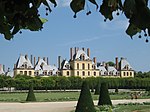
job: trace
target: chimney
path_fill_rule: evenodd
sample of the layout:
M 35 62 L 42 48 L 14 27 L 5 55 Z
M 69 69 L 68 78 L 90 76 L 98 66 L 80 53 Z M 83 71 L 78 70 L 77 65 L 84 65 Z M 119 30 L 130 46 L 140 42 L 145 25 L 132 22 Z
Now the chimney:
M 25 59 L 29 58 L 28 57 L 27 53 L 25 56 Z
M 36 64 L 36 57 L 34 57 L 34 68 Z
M 119 68 L 118 57 L 115 58 L 116 66 L 117 71 Z
M 46 59 L 47 58 L 43 57 L 43 60 L 46 61 Z
M 61 69 L 61 56 L 58 56 L 58 69 Z
M 70 48 L 70 59 L 73 60 L 73 48 Z
M 16 64 L 14 64 L 14 70 L 16 68 Z
M 31 63 L 33 66 L 33 55 L 31 55 Z
M 47 56 L 47 65 L 49 65 L 49 61 Z
M 4 72 L 5 72 L 5 65 L 2 66 L 4 67 L 2 67 Z
M 95 58 L 94 56 L 93 61 L 96 65 L 96 57 Z
M 90 56 L 90 50 L 91 49 L 87 48 L 87 54 L 89 58 Z
M 76 52 L 79 50 L 79 47 L 77 47 Z
M 0 71 L 2 71 L 2 65 L 0 63 Z
M 77 47 L 75 47 L 74 50 L 74 54 L 78 53 L 77 52 Z
M 38 63 L 40 59 L 40 58 L 39 56 L 38 59 Z
M 83 46 L 82 50 L 85 51 L 85 48 Z

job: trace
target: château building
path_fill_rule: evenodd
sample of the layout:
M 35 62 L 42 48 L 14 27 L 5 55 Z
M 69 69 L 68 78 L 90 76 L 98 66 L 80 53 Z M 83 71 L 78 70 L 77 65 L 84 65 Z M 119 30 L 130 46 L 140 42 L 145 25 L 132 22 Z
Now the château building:
M 58 58 L 58 67 L 60 74 L 58 75 L 63 76 L 67 76 L 65 77 L 74 76 L 78 76 L 83 78 L 88 77 L 102 77 L 100 76 L 107 77 L 134 77 L 134 71 L 130 64 L 129 63 L 126 58 L 121 58 L 119 63 L 118 61 L 118 57 L 116 57 L 115 62 L 115 66 L 110 66 L 108 63 L 104 62 L 100 63 L 99 61 L 97 64 L 96 59 L 96 57 L 95 56 L 92 60 L 90 57 L 90 49 L 85 50 L 85 48 L 80 49 L 75 47 L 74 49 L 72 48 L 70 48 L 70 60 L 62 59 L 60 55 Z
M 65 59 L 62 59 L 61 56 L 58 56 L 58 68 L 54 65 L 49 65 L 48 58 L 45 57 L 43 58 L 38 57 L 37 61 L 36 62 L 36 57 L 33 58 L 32 54 L 30 60 L 28 56 L 29 55 L 20 55 L 15 65 L 14 66 L 14 76 L 18 74 L 20 74 L 34 77 L 35 76 L 41 76 L 45 77 L 52 76 L 58 76 L 56 75 L 69 77 L 72 76 L 77 76 L 82 78 L 91 77 L 123 77 L 121 78 L 128 77 L 134 77 L 134 71 L 130 64 L 129 63 L 126 58 L 121 57 L 120 62 L 117 56 L 115 59 L 115 61 L 114 65 L 109 65 L 109 63 L 107 62 L 97 62 L 96 57 L 91 58 L 90 55 L 90 50 L 89 48 L 85 49 L 85 48 L 80 49 L 76 47 L 74 48 L 70 48 L 70 58 L 69 60 Z M 0 72 L 1 74 L 4 73 L 4 72 L 1 64 L 0 66 Z
M 85 48 L 80 49 L 75 47 L 75 49 L 71 48 L 70 49 L 70 59 L 68 62 L 66 59 L 64 60 L 61 59 L 61 56 L 58 57 L 58 63 L 59 67 L 58 68 L 61 76 L 67 76 L 65 77 L 74 76 L 78 76 L 83 78 L 88 77 L 98 77 L 99 75 L 99 69 L 97 69 L 96 62 L 96 57 L 93 58 L 93 61 L 90 57 L 90 50 L 88 47 L 87 52 L 86 52 Z
M 17 61 L 15 65 L 14 63 L 14 76 L 19 75 L 17 74 L 31 76 L 31 77 L 38 76 L 44 76 L 57 75 L 57 72 L 58 70 L 56 66 L 50 65 L 48 63 L 48 57 L 46 62 L 46 58 L 45 57 L 43 58 L 38 57 L 37 63 L 36 61 L 36 57 L 34 57 L 34 63 L 33 61 L 33 57 L 31 54 L 31 59 L 28 58 L 28 55 L 20 55 L 20 56 Z

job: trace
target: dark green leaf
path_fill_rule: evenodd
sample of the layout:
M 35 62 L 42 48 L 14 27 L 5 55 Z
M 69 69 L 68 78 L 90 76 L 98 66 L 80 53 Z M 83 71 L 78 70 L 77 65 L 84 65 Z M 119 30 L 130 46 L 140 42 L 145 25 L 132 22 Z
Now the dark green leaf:
M 148 28 L 148 34 L 150 37 L 150 28 Z
M 109 7 L 108 4 L 108 0 L 103 0 L 103 2 L 101 6 L 100 7 L 100 11 L 99 11 L 107 20 L 107 17 L 110 21 L 111 20 L 113 19 L 112 12 L 113 12 L 112 7 Z
M 13 31 L 12 30 L 12 35 L 16 34 L 19 30 L 20 30 L 19 25 L 18 23 L 16 26 L 15 24 Z
M 126 32 L 132 39 L 132 36 L 136 34 L 141 31 L 140 29 L 133 24 L 130 23 L 126 31 Z
M 27 23 L 27 29 L 31 30 L 32 31 L 39 31 L 42 27 L 43 24 L 39 18 L 31 18 Z
M 84 9 L 85 4 L 85 0 L 72 0 L 72 2 L 70 4 L 71 9 L 72 9 L 76 16 L 76 13 Z
M 133 14 L 134 12 L 134 14 L 137 13 L 135 0 L 125 0 L 124 5 L 124 12 L 127 18 L 131 18 Z

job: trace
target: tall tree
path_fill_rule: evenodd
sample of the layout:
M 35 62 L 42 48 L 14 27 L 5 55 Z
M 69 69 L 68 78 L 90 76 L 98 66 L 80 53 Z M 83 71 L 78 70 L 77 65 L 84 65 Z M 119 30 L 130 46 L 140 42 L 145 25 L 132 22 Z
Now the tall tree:
M 112 105 L 112 104 L 109 94 L 108 90 L 108 86 L 105 82 L 101 84 L 100 93 L 98 104 L 99 105 Z
M 84 81 L 82 85 L 81 91 L 78 101 L 77 106 L 75 112 L 96 112 L 95 107 L 94 109 L 94 104 L 92 99 L 89 87 L 87 81 Z
M 29 87 L 29 91 L 27 96 L 26 101 L 36 101 L 36 98 L 34 94 L 33 88 L 33 84 L 31 83 Z

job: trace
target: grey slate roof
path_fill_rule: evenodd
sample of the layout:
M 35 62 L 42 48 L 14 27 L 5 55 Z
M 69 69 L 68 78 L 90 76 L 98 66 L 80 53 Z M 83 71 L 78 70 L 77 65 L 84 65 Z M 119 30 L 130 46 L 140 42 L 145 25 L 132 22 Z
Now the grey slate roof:
M 74 57 L 74 59 L 80 59 L 81 55 L 83 54 L 85 58 L 85 60 L 88 59 L 90 59 L 87 55 L 85 51 L 81 50 L 78 50 Z
M 43 71 L 47 71 L 48 72 L 52 71 L 54 75 L 55 74 L 57 74 L 55 73 L 59 70 L 58 69 L 57 67 L 53 65 L 49 65 L 42 59 L 40 59 L 37 63 L 35 67 L 35 71 L 39 71 L 39 74 L 43 74 Z
M 27 65 L 27 68 L 33 68 L 33 66 L 30 61 L 28 57 L 27 58 L 26 60 L 25 56 L 21 55 L 20 56 L 16 64 L 16 67 L 19 68 L 25 68 L 22 66 Z
M 120 66 L 121 70 L 129 68 L 127 69 L 129 70 L 133 70 L 131 66 L 127 60 L 125 59 L 127 58 L 123 58 L 120 60 L 120 64 L 121 68 Z

